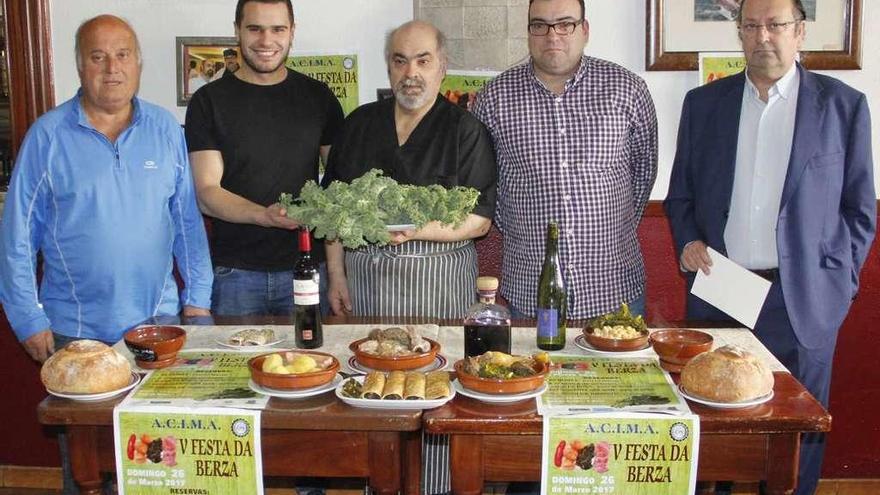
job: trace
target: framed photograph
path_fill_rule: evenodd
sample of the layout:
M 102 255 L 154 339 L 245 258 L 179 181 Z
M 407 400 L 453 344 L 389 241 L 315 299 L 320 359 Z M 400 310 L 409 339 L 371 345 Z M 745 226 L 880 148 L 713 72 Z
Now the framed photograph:
M 177 106 L 186 106 L 192 94 L 199 88 L 209 82 L 231 74 L 237 70 L 242 64 L 241 54 L 236 39 L 232 37 L 176 37 L 177 66 Z
M 734 20 L 741 0 L 646 0 L 646 71 L 698 70 L 698 52 L 736 52 L 742 50 Z M 809 69 L 861 69 L 861 28 L 862 0 L 802 0 L 807 11 L 806 28 L 806 37 L 800 61 Z

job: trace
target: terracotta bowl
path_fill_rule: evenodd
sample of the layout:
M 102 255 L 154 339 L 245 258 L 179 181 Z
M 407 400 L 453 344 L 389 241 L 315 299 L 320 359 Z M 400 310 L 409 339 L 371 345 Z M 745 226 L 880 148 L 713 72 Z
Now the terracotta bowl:
M 374 370 L 390 371 L 401 370 L 411 370 L 421 368 L 429 365 L 433 363 L 440 349 L 440 344 L 434 340 L 428 339 L 424 339 L 431 344 L 430 350 L 424 353 L 395 357 L 384 357 L 364 352 L 359 350 L 359 345 L 364 342 L 371 339 L 365 338 L 354 341 L 348 347 L 361 365 Z
M 149 369 L 166 367 L 172 364 L 175 360 L 178 352 L 183 346 L 186 340 L 186 332 L 182 328 L 174 326 L 145 326 L 130 330 L 124 334 L 124 340 L 129 350 L 134 354 L 136 363 L 139 367 Z
M 683 366 L 698 354 L 711 350 L 713 343 L 713 337 L 709 334 L 701 331 L 689 329 L 667 329 L 653 332 L 650 336 L 651 344 L 661 360 L 673 365 Z
M 285 374 L 271 373 L 262 371 L 263 361 L 270 355 L 279 352 L 271 352 L 253 357 L 248 362 L 252 380 L 257 384 L 263 387 L 282 390 L 293 390 L 311 388 L 326 384 L 332 380 L 339 370 L 339 361 L 332 355 L 325 353 L 313 351 L 297 353 L 323 356 L 332 358 L 332 363 L 328 368 L 313 372 L 294 374 Z
M 647 330 L 640 331 L 639 337 L 627 339 L 617 339 L 600 337 L 594 334 L 594 329 L 590 328 L 585 328 L 583 332 L 585 340 L 593 347 L 601 351 L 617 352 L 634 351 L 647 347 L 649 335 Z
M 539 373 L 533 376 L 507 379 L 494 379 L 482 378 L 465 372 L 463 368 L 464 360 L 458 360 L 454 366 L 458 380 L 463 387 L 481 393 L 498 395 L 505 394 L 515 394 L 528 392 L 536 389 L 543 385 L 549 369 L 548 363 L 535 363 L 535 371 Z

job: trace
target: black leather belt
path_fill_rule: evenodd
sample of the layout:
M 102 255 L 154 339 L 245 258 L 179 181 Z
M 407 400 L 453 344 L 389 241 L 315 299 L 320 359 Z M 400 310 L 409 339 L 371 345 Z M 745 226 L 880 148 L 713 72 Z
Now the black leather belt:
M 775 282 L 779 276 L 779 272 L 778 268 L 769 269 L 749 270 L 753 273 L 757 275 L 762 278 L 771 282 Z

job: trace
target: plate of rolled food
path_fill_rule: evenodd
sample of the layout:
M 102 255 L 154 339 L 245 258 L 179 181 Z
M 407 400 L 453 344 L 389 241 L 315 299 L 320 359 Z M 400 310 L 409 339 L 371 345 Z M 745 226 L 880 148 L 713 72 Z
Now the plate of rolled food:
M 249 351 L 255 351 L 278 344 L 287 339 L 285 335 L 276 333 L 274 329 L 268 328 L 248 328 L 236 332 L 224 339 L 217 339 L 216 343 L 224 347 L 240 350 Z
M 385 409 L 430 409 L 443 405 L 455 396 L 455 391 L 451 384 L 449 372 L 443 371 L 422 372 L 397 370 L 389 372 L 374 371 L 364 376 L 351 377 L 338 385 L 336 389 L 336 396 L 344 402 L 355 407 Z

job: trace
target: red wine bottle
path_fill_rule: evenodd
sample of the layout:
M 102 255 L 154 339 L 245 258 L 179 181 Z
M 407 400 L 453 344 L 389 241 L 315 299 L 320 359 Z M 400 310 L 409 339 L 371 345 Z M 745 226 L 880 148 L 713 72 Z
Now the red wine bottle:
M 302 228 L 299 232 L 299 257 L 293 272 L 293 286 L 295 341 L 298 348 L 312 349 L 321 347 L 323 343 L 321 316 L 319 305 L 319 284 L 320 276 L 317 265 L 311 257 L 311 240 L 309 230 Z

